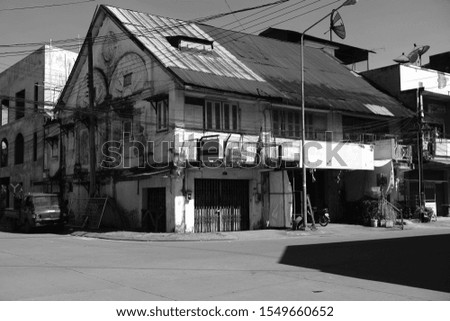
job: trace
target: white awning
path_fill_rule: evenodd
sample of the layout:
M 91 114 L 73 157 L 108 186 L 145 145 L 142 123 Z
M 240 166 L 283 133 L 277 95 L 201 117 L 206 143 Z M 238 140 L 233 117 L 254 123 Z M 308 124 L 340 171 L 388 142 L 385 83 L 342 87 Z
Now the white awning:
M 386 165 L 393 160 L 391 159 L 384 159 L 380 160 L 374 160 L 374 167 L 382 167 Z

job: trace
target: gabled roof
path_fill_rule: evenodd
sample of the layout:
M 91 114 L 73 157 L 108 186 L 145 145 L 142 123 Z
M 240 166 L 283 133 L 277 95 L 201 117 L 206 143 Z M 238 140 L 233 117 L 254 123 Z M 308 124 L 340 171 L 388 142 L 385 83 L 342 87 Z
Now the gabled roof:
M 104 6 L 108 11 L 117 18 L 124 27 L 132 34 L 161 62 L 164 67 L 169 69 L 187 84 L 197 85 L 210 88 L 259 96 L 262 92 L 269 96 L 280 96 L 279 92 L 227 50 L 224 46 L 202 30 L 198 24 L 134 11 L 110 6 Z M 187 49 L 181 50 L 173 45 L 172 41 L 175 37 L 191 39 L 191 43 L 212 43 L 213 51 L 191 50 Z
M 101 5 L 100 10 L 104 9 L 125 30 L 150 53 L 183 85 L 276 100 L 286 104 L 300 106 L 300 49 L 298 44 L 227 30 L 203 24 L 172 19 L 115 7 Z M 393 98 L 379 91 L 357 74 L 349 70 L 336 59 L 320 49 L 305 46 L 305 100 L 307 108 L 330 109 L 376 115 L 409 117 L 413 114 Z M 186 41 L 187 46 L 179 48 L 180 41 Z

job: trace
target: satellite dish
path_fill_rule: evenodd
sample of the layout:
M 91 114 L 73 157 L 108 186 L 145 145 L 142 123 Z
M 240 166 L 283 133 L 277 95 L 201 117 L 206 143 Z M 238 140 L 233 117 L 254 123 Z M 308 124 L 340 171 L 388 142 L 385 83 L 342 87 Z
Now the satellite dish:
M 429 45 L 426 45 L 422 46 L 418 48 L 419 50 L 419 57 L 420 57 L 427 52 L 430 48 L 430 46 Z
M 407 56 L 409 60 L 409 62 L 415 64 L 419 57 L 419 54 L 418 49 L 414 49 L 414 50 L 410 52 Z
M 335 10 L 334 9 L 330 17 L 330 30 L 334 32 L 336 35 L 342 39 L 345 39 L 346 33 L 344 24 L 342 19 L 339 13 Z M 332 34 L 330 31 L 330 41 L 332 41 Z
M 423 54 L 425 54 L 430 48 L 430 46 L 428 45 L 425 45 L 418 47 L 419 61 L 420 66 L 422 65 L 422 61 L 421 59 Z
M 400 63 L 409 63 L 410 61 L 410 59 L 406 56 L 405 55 L 403 52 L 402 55 L 394 59 L 395 62 Z
M 415 63 L 418 61 L 420 66 L 422 63 L 421 59 L 422 55 L 428 51 L 430 47 L 431 46 L 426 45 L 418 47 L 416 46 L 418 45 L 414 44 L 414 48 L 407 56 L 409 60 L 409 62 L 414 64 Z

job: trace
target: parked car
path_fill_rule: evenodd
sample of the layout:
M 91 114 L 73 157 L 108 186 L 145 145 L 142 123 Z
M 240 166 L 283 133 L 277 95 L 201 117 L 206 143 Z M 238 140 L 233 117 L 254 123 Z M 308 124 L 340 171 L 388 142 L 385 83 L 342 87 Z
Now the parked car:
M 22 198 L 14 198 L 14 208 L 7 208 L 1 209 L 1 216 L 10 222 L 15 230 L 22 229 L 26 232 L 28 232 L 34 228 L 46 226 L 54 226 L 62 228 L 67 222 L 67 213 L 60 208 L 59 199 L 57 194 L 37 193 L 30 193 Z

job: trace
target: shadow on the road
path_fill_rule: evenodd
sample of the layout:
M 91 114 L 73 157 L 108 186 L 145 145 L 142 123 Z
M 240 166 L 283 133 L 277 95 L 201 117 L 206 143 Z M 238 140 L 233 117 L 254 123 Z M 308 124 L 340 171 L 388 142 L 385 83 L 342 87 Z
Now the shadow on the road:
M 320 244 L 288 246 L 278 263 L 294 266 L 315 269 L 328 273 L 363 279 L 390 283 L 450 293 L 450 235 L 436 235 L 432 236 L 425 236 L 391 239 Z
M 2 224 L 0 224 L 0 232 L 3 232 L 17 234 L 48 234 L 63 235 L 67 235 L 72 233 L 73 231 L 74 230 L 67 227 L 59 228 L 61 227 L 42 227 L 34 228 L 29 231 L 26 232 L 21 229 L 14 230 L 9 226 Z

